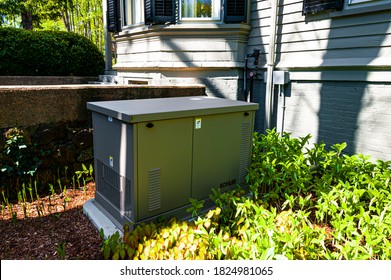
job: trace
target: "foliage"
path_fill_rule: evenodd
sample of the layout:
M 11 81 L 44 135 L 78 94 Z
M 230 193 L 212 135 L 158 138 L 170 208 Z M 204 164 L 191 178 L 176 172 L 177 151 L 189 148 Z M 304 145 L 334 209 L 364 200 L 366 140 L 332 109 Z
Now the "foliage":
M 211 257 L 210 252 L 208 252 L 207 239 L 200 237 L 197 233 L 203 226 L 197 225 L 193 222 L 178 221 L 174 218 L 168 221 L 164 221 L 159 223 L 142 224 L 137 226 L 131 231 L 131 226 L 127 224 L 124 227 L 124 235 L 123 239 L 120 238 L 118 232 L 107 239 L 101 248 L 105 259 L 130 259 L 139 260 L 174 259 L 207 259 Z
M 22 129 L 14 128 L 9 130 L 4 134 L 5 138 L 5 144 L 0 155 L 1 162 L 0 165 L 0 184 L 4 185 L 8 198 L 11 191 L 11 196 L 17 193 L 19 188 L 19 182 L 29 178 L 32 178 L 35 174 L 42 161 L 43 152 L 38 150 L 36 144 L 32 143 Z M 8 179 L 14 185 L 14 189 L 10 189 L 10 185 L 5 182 Z M 17 179 L 16 182 L 12 179 Z
M 52 9 L 62 1 L 57 2 L 52 0 L 51 1 L 43 0 L 0 0 L 0 27 L 9 25 L 17 27 L 21 26 L 25 29 L 31 30 L 40 24 L 41 20 L 48 19 L 53 19 L 61 15 L 57 12 L 57 13 Z
M 23 9 L 23 1 L 19 0 L 0 0 L 0 27 L 10 25 L 8 26 L 13 26 L 17 27 L 22 25 L 19 19 L 21 16 Z
M 390 187 L 391 161 L 386 162 L 379 160 L 375 163 L 370 161 L 369 157 L 362 155 L 347 155 L 342 153 L 347 143 L 335 144 L 327 151 L 323 143 L 317 144 L 310 148 L 305 147 L 311 136 L 295 139 L 286 133 L 281 137 L 274 131 L 269 131 L 267 135 L 255 134 L 253 160 L 248 177 L 250 185 L 254 192 L 258 194 L 261 200 L 270 204 L 280 210 L 288 208 L 298 213 L 300 211 L 304 213 L 312 225 L 328 230 L 327 240 L 323 240 L 323 255 L 319 254 L 320 258 L 337 259 L 389 259 L 391 255 L 390 243 L 391 237 L 391 208 L 391 191 Z
M 31 217 L 31 214 L 37 213 L 39 218 L 46 215 L 55 213 L 56 217 L 60 218 L 62 212 L 65 212 L 71 199 L 68 195 L 67 188 L 72 186 L 73 190 L 83 188 L 84 194 L 86 194 L 86 188 L 88 183 L 93 181 L 93 175 L 92 177 L 93 169 L 91 164 L 88 169 L 83 163 L 83 171 L 76 171 L 75 175 L 72 176 L 72 183 L 67 184 L 63 184 L 61 180 L 61 174 L 58 174 L 59 178 L 56 185 L 49 184 L 50 192 L 47 197 L 48 201 L 41 199 L 41 193 L 38 186 L 42 183 L 32 178 L 26 183 L 22 182 L 21 187 L 12 186 L 12 191 L 17 193 L 17 204 L 20 205 L 23 211 L 23 218 L 27 219 Z M 17 223 L 17 214 L 14 210 L 14 206 L 10 201 L 10 195 L 3 190 L 0 199 L 2 210 L 2 215 L 4 215 L 7 210 L 13 222 Z M 61 200 L 62 207 L 62 211 L 59 211 L 58 207 L 59 203 L 53 204 L 55 200 Z M 59 244 L 58 250 L 63 249 L 65 250 L 65 243 L 63 244 Z
M 191 207 L 187 209 L 187 212 L 191 213 L 192 216 L 197 216 L 199 214 L 203 207 L 204 201 L 199 201 L 196 199 L 190 198 Z
M 66 256 L 66 243 L 65 241 L 63 242 L 58 242 L 57 247 L 57 253 L 60 260 L 65 260 Z
M 25 133 L 21 129 L 15 128 L 10 130 L 5 133 L 5 145 L 3 151 L 1 171 L 14 176 L 34 175 L 40 163 L 40 159 L 36 155 L 35 145 L 31 144 Z
M 82 35 L 94 42 L 97 47 L 102 51 L 104 43 L 103 40 L 103 12 L 102 1 L 98 0 L 63 0 L 58 2 L 58 6 L 57 11 L 60 11 L 61 17 L 67 31 L 74 32 L 78 34 Z
M 32 76 L 37 75 L 60 76 L 76 75 L 77 76 L 95 76 L 100 74 L 104 68 L 104 60 L 102 54 L 93 43 L 84 37 L 70 32 L 50 31 L 32 31 L 10 28 L 0 28 L 0 75 L 21 75 Z
M 224 193 L 219 190 L 213 190 L 211 197 L 217 207 L 193 221 L 178 221 L 174 219 L 160 223 L 156 222 L 134 226 L 125 225 L 123 240 L 118 234 L 107 239 L 102 247 L 103 258 L 124 259 L 391 259 L 391 189 L 390 184 L 391 162 L 378 161 L 374 163 L 362 155 L 346 155 L 342 153 L 347 144 L 336 144 L 328 151 L 323 143 L 308 147 L 309 136 L 297 139 L 286 133 L 281 136 L 273 130 L 264 135 L 254 134 L 253 159 L 248 175 L 250 194 L 246 195 L 240 188 Z M 190 212 L 197 213 L 200 203 L 193 200 Z
M 85 164 L 82 164 L 82 170 L 76 171 L 75 174 L 77 178 L 78 187 L 80 188 L 81 187 L 81 183 L 82 181 L 82 185 L 85 186 L 87 182 L 94 181 L 93 172 L 93 166 L 91 165 L 87 168 Z M 75 187 L 75 182 L 73 184 Z
M 21 0 L 0 0 L 0 27 L 12 26 L 13 27 L 22 27 L 31 26 L 33 30 L 59 30 L 73 32 L 84 36 L 91 40 L 102 52 L 103 48 L 103 16 L 102 1 L 98 0 Z M 29 14 L 31 17 L 22 16 L 22 14 Z M 26 20 L 32 22 L 26 23 Z

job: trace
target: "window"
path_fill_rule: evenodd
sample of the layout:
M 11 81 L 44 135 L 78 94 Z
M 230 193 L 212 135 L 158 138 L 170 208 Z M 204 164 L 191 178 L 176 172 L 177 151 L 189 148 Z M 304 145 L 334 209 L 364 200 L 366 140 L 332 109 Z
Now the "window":
M 373 0 L 348 0 L 348 2 L 347 0 L 348 4 L 353 4 L 362 3 L 369 2 L 373 2 Z
M 343 9 L 343 6 L 344 0 L 304 0 L 303 3 L 303 8 L 302 13 L 303 15 L 314 14 L 324 11 L 336 10 L 338 11 Z
M 181 0 L 181 19 L 191 19 L 198 20 L 202 19 L 215 20 L 220 20 L 220 0 Z
M 226 23 L 238 23 L 245 22 L 247 17 L 247 5 L 248 0 L 107 0 L 107 10 L 108 30 L 111 32 L 117 32 L 121 31 L 121 26 L 144 23 L 148 25 L 159 24 L 174 24 L 181 20 L 186 21 L 202 21 L 206 20 L 223 21 Z M 224 12 L 222 8 L 224 5 Z M 120 16 L 122 14 L 122 20 Z
M 329 0 L 304 0 L 302 13 L 303 15 L 316 14 L 325 11 L 333 12 L 334 11 L 341 11 L 343 12 L 332 13 L 332 16 L 337 16 L 375 11 L 387 9 L 391 9 L 391 0 Z
M 391 3 L 391 0 L 346 0 L 345 3 L 345 9 L 353 9 L 363 7 L 368 7 L 385 4 L 387 3 Z
M 244 22 L 246 19 L 247 15 L 247 0 L 225 0 L 226 3 L 224 13 L 225 11 L 225 15 L 224 21 L 227 23 L 233 23 Z
M 124 0 L 124 21 L 123 25 L 131 25 L 140 24 L 144 22 L 144 0 Z

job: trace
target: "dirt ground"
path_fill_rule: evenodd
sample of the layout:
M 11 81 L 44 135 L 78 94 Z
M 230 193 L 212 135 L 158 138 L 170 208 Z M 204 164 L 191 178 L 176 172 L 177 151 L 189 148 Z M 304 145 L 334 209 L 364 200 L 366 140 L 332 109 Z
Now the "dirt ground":
M 43 197 L 38 200 L 26 202 L 23 207 L 21 203 L 13 205 L 13 217 L 7 206 L 2 208 L 0 218 L 0 260 L 51 260 L 55 259 L 86 260 L 90 260 L 103 259 L 100 250 L 101 239 L 98 231 L 87 217 L 83 213 L 83 203 L 94 196 L 95 186 L 93 183 L 89 183 L 84 189 L 68 190 L 64 193 Z

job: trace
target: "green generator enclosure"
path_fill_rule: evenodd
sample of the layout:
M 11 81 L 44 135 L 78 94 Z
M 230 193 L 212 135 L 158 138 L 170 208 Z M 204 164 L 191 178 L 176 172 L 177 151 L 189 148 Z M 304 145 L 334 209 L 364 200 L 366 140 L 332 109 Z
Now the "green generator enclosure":
M 237 185 L 244 186 L 248 167 L 251 161 L 252 139 L 255 111 L 259 108 L 258 104 L 212 97 L 202 96 L 198 97 L 185 97 L 89 102 L 86 107 L 92 111 L 94 143 L 94 162 L 96 182 L 95 204 L 116 223 L 120 226 L 127 222 L 137 223 L 153 219 L 163 215 L 167 216 L 174 215 L 180 217 L 185 216 L 190 205 L 190 199 L 207 200 L 212 192 L 212 188 L 220 188 L 225 191 Z

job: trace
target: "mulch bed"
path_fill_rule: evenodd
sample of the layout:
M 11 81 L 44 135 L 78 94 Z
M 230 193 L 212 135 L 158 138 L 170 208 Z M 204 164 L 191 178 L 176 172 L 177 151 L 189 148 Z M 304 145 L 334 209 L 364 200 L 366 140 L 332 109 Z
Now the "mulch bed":
M 25 204 L 26 214 L 26 218 L 21 203 L 13 205 L 13 210 L 16 215 L 13 219 L 8 207 L 3 208 L 0 218 L 0 260 L 51 260 L 60 259 L 83 260 L 90 260 L 103 259 L 99 248 L 102 241 L 98 231 L 87 217 L 83 213 L 83 203 L 94 196 L 95 186 L 93 183 L 89 183 L 84 189 L 67 190 L 66 194 L 62 193 L 44 197 L 39 200 Z

